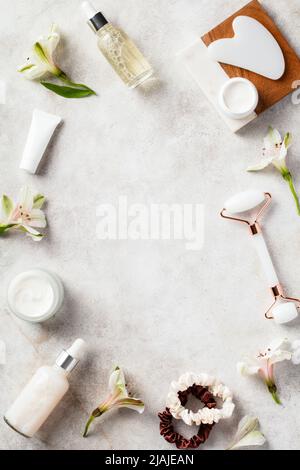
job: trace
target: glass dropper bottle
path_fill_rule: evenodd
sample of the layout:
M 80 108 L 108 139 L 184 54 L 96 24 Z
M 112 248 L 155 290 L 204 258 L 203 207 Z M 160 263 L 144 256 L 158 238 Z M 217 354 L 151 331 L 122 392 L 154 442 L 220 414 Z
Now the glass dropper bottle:
M 88 20 L 88 24 L 96 34 L 98 38 L 98 47 L 104 56 L 119 76 L 128 87 L 133 88 L 137 87 L 151 77 L 154 73 L 151 66 L 137 47 L 124 31 L 108 22 L 101 12 L 97 12 L 90 2 L 86 1 L 82 3 L 82 8 Z

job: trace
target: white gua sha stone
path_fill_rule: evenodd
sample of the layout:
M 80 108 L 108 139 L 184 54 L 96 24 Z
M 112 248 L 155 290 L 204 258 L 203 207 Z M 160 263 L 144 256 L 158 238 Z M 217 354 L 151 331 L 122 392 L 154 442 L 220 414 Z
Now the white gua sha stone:
M 297 307 L 300 307 L 300 299 L 292 298 L 285 296 L 283 289 L 280 283 L 261 229 L 258 220 L 260 216 L 270 203 L 271 199 L 271 195 L 260 191 L 250 190 L 238 194 L 228 200 L 225 204 L 224 208 L 221 213 L 222 217 L 244 223 L 248 225 L 256 251 L 263 267 L 268 284 L 274 297 L 274 302 L 265 314 L 266 318 L 273 319 L 278 324 L 283 324 L 288 323 L 294 320 L 298 317 Z M 255 222 L 251 223 L 246 219 L 240 218 L 239 214 L 247 212 L 258 207 L 258 212 L 256 216 Z M 272 311 L 272 317 L 268 315 Z
M 234 19 L 232 26 L 235 33 L 235 37 L 216 40 L 208 46 L 208 54 L 215 61 L 239 67 L 256 73 L 273 80 L 278 80 L 283 76 L 285 69 L 285 61 L 283 53 L 278 43 L 272 34 L 258 21 L 253 18 L 245 16 L 239 16 Z

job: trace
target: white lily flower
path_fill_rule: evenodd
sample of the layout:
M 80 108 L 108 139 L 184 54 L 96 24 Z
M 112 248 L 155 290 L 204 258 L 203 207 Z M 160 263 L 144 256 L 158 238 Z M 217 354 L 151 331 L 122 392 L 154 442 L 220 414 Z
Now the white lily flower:
M 294 186 L 292 174 L 291 173 L 287 166 L 286 157 L 287 159 L 288 150 L 292 143 L 292 137 L 290 133 L 287 133 L 283 139 L 282 138 L 278 130 L 270 127 L 267 135 L 264 139 L 264 144 L 262 152 L 263 158 L 261 162 L 253 167 L 249 167 L 246 171 L 253 172 L 262 170 L 271 165 L 272 165 L 279 171 L 286 182 L 288 183 L 296 204 L 298 215 L 300 215 L 300 204 L 298 196 Z
M 54 54 L 60 40 L 60 36 L 55 25 L 53 25 L 48 35 L 46 36 L 41 36 L 32 48 L 32 52 L 27 59 L 26 63 L 17 70 L 30 80 L 39 80 L 42 86 L 55 93 L 66 98 L 82 98 L 97 94 L 90 88 L 83 84 L 74 83 L 56 64 L 54 58 Z M 53 80 L 48 81 L 42 80 L 46 76 L 50 76 Z M 63 85 L 59 85 L 60 81 Z
M 90 426 L 94 419 L 101 416 L 106 412 L 112 409 L 117 408 L 128 408 L 143 413 L 145 407 L 143 402 L 139 399 L 130 397 L 127 388 L 123 371 L 117 366 L 112 373 L 109 380 L 108 388 L 110 393 L 107 399 L 98 406 L 92 413 L 86 425 L 83 437 L 87 437 L 88 431 Z
M 291 144 L 291 135 L 287 133 L 283 140 L 278 130 L 270 127 L 267 135 L 264 139 L 264 146 L 262 151 L 263 155 L 263 160 L 258 164 L 252 167 L 248 167 L 248 171 L 259 171 L 264 169 L 272 164 L 281 172 L 287 170 L 286 159 L 289 148 Z
M 46 218 L 44 213 L 41 209 L 45 201 L 45 197 L 39 194 L 35 195 L 30 188 L 26 187 L 21 188 L 19 203 L 15 204 L 7 195 L 2 195 L 2 219 L 0 225 L 0 235 L 11 229 L 15 229 L 24 232 L 34 240 L 39 241 L 43 238 L 43 234 L 36 230 L 36 228 L 45 228 L 47 224 Z
M 239 362 L 237 365 L 238 372 L 242 375 L 258 375 L 263 380 L 276 403 L 281 404 L 280 400 L 277 394 L 277 389 L 274 378 L 274 366 L 275 364 L 283 361 L 292 359 L 291 344 L 285 339 L 281 339 L 273 342 L 271 344 L 264 352 L 259 353 L 256 359 L 246 362 Z
M 25 77 L 30 80 L 40 79 L 41 78 L 48 74 L 59 76 L 61 71 L 55 64 L 53 56 L 58 44 L 60 40 L 60 36 L 57 30 L 56 25 L 53 25 L 48 35 L 46 36 L 41 36 L 35 44 L 34 44 L 31 55 L 28 57 L 27 61 L 24 65 L 20 67 L 18 71 L 24 74 Z
M 259 420 L 255 417 L 249 416 L 245 416 L 239 423 L 237 432 L 230 446 L 227 450 L 234 450 L 245 447 L 257 446 L 261 446 L 265 444 L 266 440 L 265 436 L 260 432 L 259 427 Z

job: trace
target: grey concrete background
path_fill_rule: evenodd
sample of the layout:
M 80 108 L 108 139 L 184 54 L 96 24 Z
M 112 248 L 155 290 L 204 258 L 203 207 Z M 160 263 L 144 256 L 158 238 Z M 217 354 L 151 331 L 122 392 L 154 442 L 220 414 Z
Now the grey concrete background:
M 262 139 L 269 124 L 294 133 L 294 144 L 290 153 L 290 164 L 300 190 L 300 110 L 287 98 L 236 135 L 230 133 L 175 57 L 177 52 L 243 5 L 245 1 L 201 0 L 93 0 L 111 21 L 123 27 L 138 43 L 154 66 L 160 81 L 153 90 L 126 90 L 98 52 L 95 38 L 82 17 L 78 0 L 0 0 L 0 78 L 7 82 L 7 103 L 0 106 L 0 190 L 15 196 L 24 182 L 47 195 L 48 237 L 38 245 L 14 234 L 0 241 L 1 286 L 0 291 L 0 338 L 7 342 L 7 364 L 0 367 L 0 415 L 4 412 L 39 365 L 53 362 L 57 354 L 77 336 L 85 338 L 89 346 L 89 356 L 72 375 L 70 392 L 34 439 L 27 440 L 17 435 L 0 421 L 0 449 L 172 449 L 159 435 L 157 413 L 163 409 L 170 382 L 186 371 L 207 372 L 216 375 L 233 390 L 237 407 L 233 418 L 215 428 L 205 449 L 223 449 L 233 435 L 239 418 L 246 413 L 256 414 L 268 439 L 267 449 L 298 449 L 300 440 L 299 370 L 286 362 L 277 366 L 278 384 L 284 406 L 276 407 L 259 380 L 239 378 L 235 363 L 246 354 L 254 353 L 278 336 L 300 337 L 300 326 L 281 328 L 264 320 L 263 313 L 270 299 L 246 230 L 220 219 L 219 212 L 229 195 L 253 186 L 273 193 L 274 203 L 264 220 L 266 235 L 281 278 L 290 295 L 300 295 L 300 266 L 298 259 L 300 244 L 300 224 L 290 195 L 279 175 L 272 170 L 256 175 L 247 174 L 245 168 L 259 159 Z M 127 195 L 129 203 L 205 203 L 205 245 L 201 252 L 186 251 L 184 241 L 101 241 L 96 238 L 96 205 L 103 203 L 116 204 L 120 195 Z M 18 321 L 10 315 L 6 303 L 6 285 L 13 275 L 32 266 L 44 267 L 60 274 L 66 289 L 66 300 L 60 315 L 46 324 L 35 326 Z M 63 47 L 58 62 L 75 80 L 84 82 L 97 90 L 99 96 L 79 101 L 65 100 L 22 78 L 16 71 L 36 38 L 47 31 L 53 21 L 58 24 L 63 35 Z M 96 424 L 90 437 L 83 440 L 81 433 L 88 414 L 105 395 L 109 371 L 114 362 L 123 366 L 133 389 L 146 403 L 146 412 L 141 416 L 130 410 L 117 411 Z M 39 176 L 29 176 L 18 169 L 34 106 L 61 115 L 65 121 L 53 141 Z M 300 9 L 298 0 L 264 0 L 264 4 L 300 55 Z

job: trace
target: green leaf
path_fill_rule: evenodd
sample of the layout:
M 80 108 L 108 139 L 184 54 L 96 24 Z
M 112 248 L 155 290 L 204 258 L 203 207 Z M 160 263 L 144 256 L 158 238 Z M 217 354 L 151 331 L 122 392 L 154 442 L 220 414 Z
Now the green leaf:
M 44 196 L 41 194 L 36 194 L 33 201 L 33 208 L 37 209 L 41 209 L 44 204 L 46 200 L 45 196 Z
M 7 224 L 9 225 L 0 224 L 0 235 L 2 235 L 7 231 L 12 228 L 16 226 L 16 224 Z
M 2 206 L 4 213 L 7 217 L 9 217 L 12 211 L 14 206 L 12 201 L 8 196 L 4 195 L 2 197 Z
M 95 94 L 95 92 L 94 92 L 87 87 L 83 86 L 77 88 L 69 86 L 63 86 L 48 82 L 43 81 L 39 82 L 46 88 L 63 97 L 68 98 L 84 98 Z

